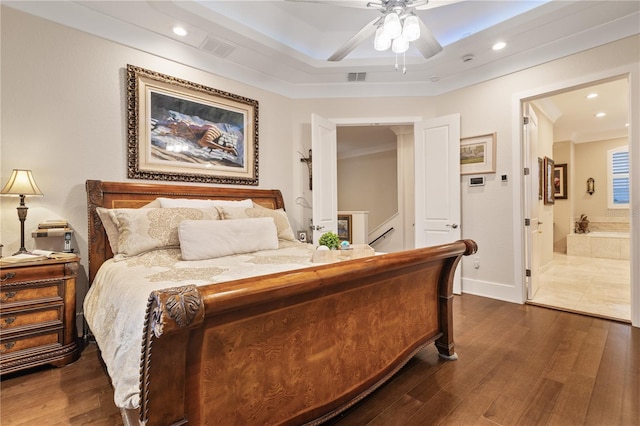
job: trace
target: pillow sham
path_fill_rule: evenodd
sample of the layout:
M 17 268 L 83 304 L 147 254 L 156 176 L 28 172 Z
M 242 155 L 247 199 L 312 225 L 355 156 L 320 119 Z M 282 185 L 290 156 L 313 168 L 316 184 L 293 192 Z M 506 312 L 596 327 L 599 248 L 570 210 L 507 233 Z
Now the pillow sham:
M 273 210 L 254 203 L 251 208 L 233 207 L 224 207 L 219 208 L 222 219 L 235 219 L 248 218 L 269 217 L 273 218 L 278 232 L 278 239 L 289 241 L 297 241 L 285 211 L 282 209 Z
M 253 252 L 278 248 L 278 240 L 276 226 L 274 220 L 269 217 L 229 220 L 183 220 L 178 227 L 178 231 L 182 260 L 198 260 L 211 259 L 219 257 Z
M 199 208 L 222 207 L 226 206 L 241 207 L 252 207 L 253 203 L 251 199 L 239 200 L 240 201 L 232 200 L 199 199 L 190 199 L 158 198 L 161 207 L 166 208 L 182 207 Z
M 117 252 L 113 253 L 125 257 L 134 256 L 149 251 L 163 248 L 178 247 L 179 243 L 178 232 L 178 225 L 185 220 L 218 220 L 220 216 L 216 208 L 201 209 L 191 208 L 152 208 L 130 209 L 109 209 L 109 214 L 117 229 Z
M 118 239 L 119 235 L 117 227 L 109 212 L 111 210 L 103 207 L 97 207 L 96 211 L 102 223 L 106 233 L 109 244 L 111 248 L 113 254 L 118 254 Z M 139 208 L 160 208 L 160 202 L 156 199 L 146 204 Z

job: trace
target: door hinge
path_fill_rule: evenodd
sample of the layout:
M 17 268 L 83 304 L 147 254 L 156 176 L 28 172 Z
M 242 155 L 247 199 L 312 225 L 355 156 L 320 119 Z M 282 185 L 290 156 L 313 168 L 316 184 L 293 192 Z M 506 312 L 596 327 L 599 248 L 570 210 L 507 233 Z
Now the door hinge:
M 529 123 L 529 117 L 525 117 L 527 116 L 523 117 L 523 125 L 528 125 Z
M 530 226 L 530 220 L 529 218 L 525 218 L 524 221 L 525 226 Z
M 530 169 L 527 167 L 525 167 L 524 170 L 524 175 L 526 176 L 530 174 Z
M 530 269 L 526 269 L 525 272 L 525 276 L 527 277 L 531 277 L 531 271 Z

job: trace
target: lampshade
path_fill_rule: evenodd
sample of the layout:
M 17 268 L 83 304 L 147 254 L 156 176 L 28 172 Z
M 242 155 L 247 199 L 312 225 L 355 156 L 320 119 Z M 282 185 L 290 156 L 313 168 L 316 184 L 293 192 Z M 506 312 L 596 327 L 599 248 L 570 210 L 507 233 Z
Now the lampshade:
M 398 36 L 400 37 L 395 38 L 392 43 L 392 51 L 395 53 L 403 53 L 407 51 L 409 47 L 409 41 L 402 36 Z
M 374 46 L 375 50 L 379 51 L 383 51 L 388 49 L 391 45 L 391 40 L 386 34 L 383 27 L 381 25 L 376 31 L 374 41 Z
M 43 196 L 43 194 L 40 190 L 35 182 L 31 170 L 14 169 L 7 183 L 0 192 L 2 195 L 12 195 L 19 196 L 23 195 L 38 196 Z
M 385 34 L 392 40 L 398 37 L 402 33 L 402 28 L 398 14 L 393 12 L 387 14 L 384 20 L 384 24 L 383 26 Z
M 405 18 L 402 30 L 402 35 L 407 41 L 411 42 L 417 40 L 420 36 L 420 28 L 417 16 L 411 15 Z

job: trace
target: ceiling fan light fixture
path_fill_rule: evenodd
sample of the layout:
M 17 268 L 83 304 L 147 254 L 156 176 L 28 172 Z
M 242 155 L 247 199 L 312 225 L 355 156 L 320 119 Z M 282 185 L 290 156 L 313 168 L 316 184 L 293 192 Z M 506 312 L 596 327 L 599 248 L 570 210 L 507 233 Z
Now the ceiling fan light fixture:
M 392 51 L 395 53 L 403 53 L 407 51 L 409 47 L 409 41 L 405 38 L 402 36 L 400 36 L 394 39 L 393 38 L 392 47 Z
M 402 31 L 402 35 L 407 41 L 411 42 L 417 40 L 420 36 L 420 27 L 417 16 L 411 15 L 405 18 Z
M 383 27 L 381 25 L 376 31 L 374 41 L 374 49 L 378 51 L 385 51 L 391 47 L 391 40 L 386 34 Z
M 389 39 L 393 40 L 401 35 L 402 31 L 402 26 L 398 14 L 394 12 L 389 12 L 384 19 L 384 23 L 383 27 L 384 31 L 389 38 Z

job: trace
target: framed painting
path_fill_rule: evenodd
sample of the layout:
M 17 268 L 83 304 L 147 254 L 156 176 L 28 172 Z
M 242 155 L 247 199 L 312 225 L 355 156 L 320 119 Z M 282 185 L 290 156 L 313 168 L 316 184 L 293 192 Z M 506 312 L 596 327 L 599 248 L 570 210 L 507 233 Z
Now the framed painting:
M 128 126 L 128 177 L 134 179 L 156 180 L 251 185 L 258 185 L 258 101 L 137 67 L 129 64 L 127 68 Z
M 350 243 L 352 242 L 352 215 L 338 215 L 337 226 L 337 235 L 341 241 L 346 241 Z
M 544 180 L 544 161 L 542 158 L 538 157 L 538 200 L 543 200 Z
M 496 143 L 496 133 L 466 138 L 462 138 L 460 142 L 460 173 L 463 175 L 470 174 L 495 173 Z
M 554 204 L 555 200 L 554 181 L 554 163 L 552 159 L 545 157 L 544 160 L 544 204 L 549 205 Z
M 554 190 L 554 199 L 568 199 L 567 188 L 567 164 L 556 164 L 554 167 L 554 174 L 553 178 Z

